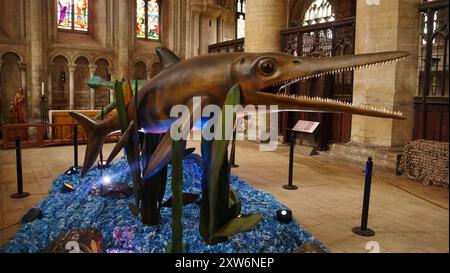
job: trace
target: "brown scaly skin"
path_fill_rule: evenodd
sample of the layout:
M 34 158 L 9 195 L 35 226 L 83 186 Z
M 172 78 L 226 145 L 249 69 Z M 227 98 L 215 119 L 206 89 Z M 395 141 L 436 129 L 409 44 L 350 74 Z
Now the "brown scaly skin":
M 286 90 L 282 87 L 278 93 L 266 92 L 276 87 L 285 86 L 303 79 L 320 76 L 331 73 L 337 73 L 380 64 L 397 61 L 410 55 L 408 52 L 387 52 L 322 58 L 308 57 L 296 57 L 282 53 L 225 53 L 200 56 L 176 63 L 170 59 L 170 66 L 151 80 L 139 91 L 138 102 L 138 127 L 149 133 L 166 133 L 174 119 L 170 119 L 170 109 L 177 104 L 190 105 L 193 97 L 202 97 L 202 106 L 210 104 L 222 106 L 225 100 L 228 90 L 236 84 L 241 86 L 241 102 L 242 106 L 251 105 L 278 105 L 279 111 L 303 111 L 347 113 L 384 118 L 404 119 L 401 113 L 365 106 L 359 106 L 327 99 L 290 96 L 281 91 Z M 88 134 L 88 145 L 82 175 L 86 174 L 95 162 L 107 134 L 120 129 L 118 118 L 114 116 L 98 124 L 94 121 L 80 114 L 74 112 L 70 113 L 86 130 Z M 150 175 L 162 165 L 170 161 L 170 140 L 163 140 L 151 159 L 145 175 Z M 130 119 L 136 121 L 135 96 L 126 108 Z

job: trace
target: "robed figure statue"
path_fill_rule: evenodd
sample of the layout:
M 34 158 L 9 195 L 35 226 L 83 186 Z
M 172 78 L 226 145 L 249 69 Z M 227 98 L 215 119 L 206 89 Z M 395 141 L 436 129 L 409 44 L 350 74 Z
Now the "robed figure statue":
M 25 123 L 25 102 L 26 104 L 23 88 L 19 88 L 14 100 L 14 107 L 16 119 L 16 123 Z

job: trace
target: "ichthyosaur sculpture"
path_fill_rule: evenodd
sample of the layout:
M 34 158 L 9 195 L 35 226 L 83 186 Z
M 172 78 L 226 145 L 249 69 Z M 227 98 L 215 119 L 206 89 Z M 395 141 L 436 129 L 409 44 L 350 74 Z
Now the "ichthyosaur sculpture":
M 384 118 L 404 119 L 403 113 L 362 105 L 355 105 L 334 100 L 321 98 L 301 97 L 287 94 L 281 91 L 285 87 L 295 82 L 332 73 L 338 73 L 397 61 L 411 55 L 407 52 L 397 51 L 321 58 L 311 57 L 297 57 L 282 53 L 223 53 L 200 56 L 180 61 L 176 55 L 167 49 L 159 48 L 158 52 L 163 70 L 140 89 L 137 97 L 132 98 L 126 109 L 132 124 L 145 132 L 159 134 L 168 132 L 175 119 L 170 117 L 171 108 L 176 105 L 191 105 L 193 97 L 201 97 L 201 105 L 223 105 L 228 91 L 237 84 L 241 89 L 241 96 L 240 101 L 243 106 L 250 105 L 278 105 L 279 111 L 295 111 L 336 112 Z M 120 123 L 117 115 L 100 122 L 95 121 L 79 113 L 71 112 L 71 116 L 81 124 L 87 133 L 88 141 L 82 172 L 83 177 L 94 164 L 101 150 L 104 141 L 108 134 L 120 129 Z M 150 176 L 171 160 L 171 134 L 166 134 L 153 154 L 145 171 L 145 177 Z M 274 88 L 280 92 L 273 92 Z

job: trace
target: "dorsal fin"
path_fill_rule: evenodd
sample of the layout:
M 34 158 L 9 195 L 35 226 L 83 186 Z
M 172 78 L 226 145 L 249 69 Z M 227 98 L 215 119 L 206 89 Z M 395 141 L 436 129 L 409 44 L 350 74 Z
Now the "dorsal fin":
M 170 50 L 166 48 L 158 47 L 157 49 L 156 47 L 156 52 L 160 60 L 161 69 L 165 69 L 176 63 L 180 62 L 181 60 L 175 53 Z

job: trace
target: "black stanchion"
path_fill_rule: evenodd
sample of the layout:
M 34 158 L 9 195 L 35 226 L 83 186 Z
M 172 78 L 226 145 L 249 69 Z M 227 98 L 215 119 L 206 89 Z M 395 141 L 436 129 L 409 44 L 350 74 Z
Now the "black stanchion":
M 17 182 L 18 192 L 14 194 L 11 195 L 11 198 L 16 199 L 25 198 L 29 196 L 30 194 L 26 192 L 23 192 L 23 185 L 22 168 L 21 147 L 21 143 L 20 136 L 17 136 L 15 140 L 16 148 L 16 162 L 17 178 Z
M 299 188 L 293 184 L 293 163 L 294 157 L 295 139 L 295 131 L 292 131 L 291 136 L 290 146 L 289 163 L 289 167 L 288 184 L 283 186 L 284 189 L 291 190 L 295 190 Z
M 370 200 L 371 184 L 372 178 L 373 164 L 372 157 L 369 157 L 367 163 L 366 162 L 365 182 L 362 213 L 361 221 L 361 225 L 362 226 L 353 228 L 352 231 L 356 234 L 361 236 L 370 237 L 375 235 L 375 232 L 367 227 L 368 223 L 369 204 Z
M 78 168 L 78 128 L 77 124 L 74 128 L 74 137 L 73 141 L 74 149 L 74 168 Z
M 45 101 L 46 97 L 47 96 L 43 95 L 40 97 L 41 99 L 40 105 L 41 109 L 41 116 L 40 114 L 41 124 L 42 124 L 46 123 L 47 119 L 46 120 L 45 109 Z M 44 139 L 47 139 L 48 137 L 47 133 L 47 129 L 45 126 L 43 129 L 43 135 Z
M 105 164 L 108 163 L 104 160 L 103 155 L 103 148 L 102 148 L 99 155 L 100 159 L 98 163 L 98 168 L 100 169 L 101 177 L 103 174 L 102 170 L 111 167 L 109 164 Z M 104 108 L 102 105 L 101 114 L 101 119 L 103 122 L 105 114 L 104 113 Z
M 73 133 L 73 138 L 74 156 L 74 165 L 68 169 L 65 173 L 67 175 L 75 175 L 79 173 L 78 166 L 78 126 L 77 124 L 74 128 Z

